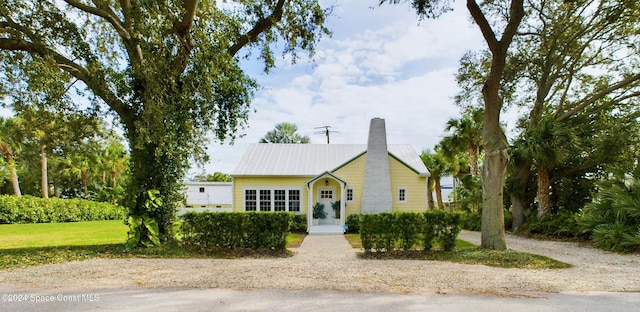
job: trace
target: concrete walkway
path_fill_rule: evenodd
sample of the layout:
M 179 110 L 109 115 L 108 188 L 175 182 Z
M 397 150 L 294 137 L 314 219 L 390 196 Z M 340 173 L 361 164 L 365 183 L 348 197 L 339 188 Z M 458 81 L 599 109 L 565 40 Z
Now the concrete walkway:
M 356 253 L 358 250 L 352 248 L 343 235 L 307 235 L 302 244 L 299 248 L 292 248 L 291 250 L 295 252 L 294 260 L 311 260 L 318 261 L 320 258 L 323 261 L 356 261 L 357 259 Z

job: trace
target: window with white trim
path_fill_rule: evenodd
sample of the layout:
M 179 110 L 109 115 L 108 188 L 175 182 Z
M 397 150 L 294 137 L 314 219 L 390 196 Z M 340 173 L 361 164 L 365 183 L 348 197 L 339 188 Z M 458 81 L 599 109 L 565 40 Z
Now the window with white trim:
M 333 199 L 333 191 L 331 190 L 321 190 L 320 193 L 320 199 Z
M 398 201 L 402 203 L 405 202 L 406 202 L 406 197 L 407 193 L 406 188 L 399 188 L 398 191 Z
M 349 202 L 353 202 L 354 192 L 355 191 L 351 188 L 347 188 L 346 191 L 346 201 Z
M 292 212 L 300 212 L 300 200 L 301 202 L 300 190 L 289 190 L 289 199 L 288 197 L 289 211 Z
M 257 191 L 255 190 L 245 190 L 245 211 L 256 211 L 257 209 Z
M 286 190 L 278 189 L 280 190 L 274 190 L 274 211 L 286 211 Z
M 271 211 L 271 190 L 260 190 L 259 193 L 260 194 L 259 209 L 261 211 Z
M 282 211 L 286 211 L 298 213 L 301 211 L 301 189 L 269 188 L 257 188 L 255 189 L 245 189 L 245 194 L 244 203 L 245 211 L 277 212 Z

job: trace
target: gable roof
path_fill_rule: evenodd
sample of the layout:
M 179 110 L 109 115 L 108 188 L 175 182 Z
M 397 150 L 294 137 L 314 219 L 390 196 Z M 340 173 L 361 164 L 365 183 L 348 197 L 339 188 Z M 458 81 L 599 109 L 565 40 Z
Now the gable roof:
M 234 170 L 232 176 L 316 176 L 324 172 L 330 172 L 365 153 L 368 145 L 344 144 L 268 144 L 262 143 L 250 145 Z M 389 153 L 414 171 L 421 175 L 428 175 L 428 171 L 411 145 L 388 145 Z

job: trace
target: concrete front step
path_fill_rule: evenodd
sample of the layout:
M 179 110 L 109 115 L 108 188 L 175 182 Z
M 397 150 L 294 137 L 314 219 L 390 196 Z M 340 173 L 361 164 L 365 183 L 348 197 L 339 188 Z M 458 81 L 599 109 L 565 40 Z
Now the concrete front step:
M 343 226 L 335 225 L 319 225 L 317 226 L 312 226 L 308 229 L 308 233 L 311 235 L 329 235 L 340 234 L 344 234 L 344 228 Z

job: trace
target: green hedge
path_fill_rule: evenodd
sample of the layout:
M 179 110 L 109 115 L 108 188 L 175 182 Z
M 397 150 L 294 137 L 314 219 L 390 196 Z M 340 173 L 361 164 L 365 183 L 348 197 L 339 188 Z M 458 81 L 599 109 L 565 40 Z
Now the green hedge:
M 305 214 L 294 214 L 293 217 L 290 227 L 290 231 L 293 233 L 307 233 L 307 215 Z
M 68 199 L 52 198 L 46 199 L 30 196 L 17 197 L 9 195 L 4 195 L 0 197 L 0 224 L 27 223 L 75 222 L 80 221 L 109 220 L 124 219 L 126 215 L 126 209 L 122 207 L 111 205 L 111 204 L 80 199 Z
M 181 226 L 182 242 L 188 245 L 203 247 L 208 247 L 212 246 L 231 249 L 236 248 L 269 249 L 282 251 L 286 250 L 286 238 L 293 220 L 293 214 L 284 212 L 270 213 L 251 212 L 247 213 L 216 213 L 208 212 L 196 213 L 190 212 L 180 217 L 184 220 Z
M 360 229 L 360 215 L 358 214 L 353 214 L 346 217 L 345 224 L 347 227 L 347 233 L 359 233 Z
M 419 242 L 423 250 L 431 250 L 435 242 L 439 242 L 445 251 L 450 251 L 454 249 L 456 243 L 456 239 L 461 229 L 461 216 L 457 213 L 449 213 L 439 210 L 436 211 L 428 211 L 424 213 L 395 213 L 365 214 L 360 217 L 360 232 L 362 243 L 366 253 L 370 252 L 374 249 L 379 252 L 382 251 L 393 251 L 397 245 L 404 250 L 412 249 Z

